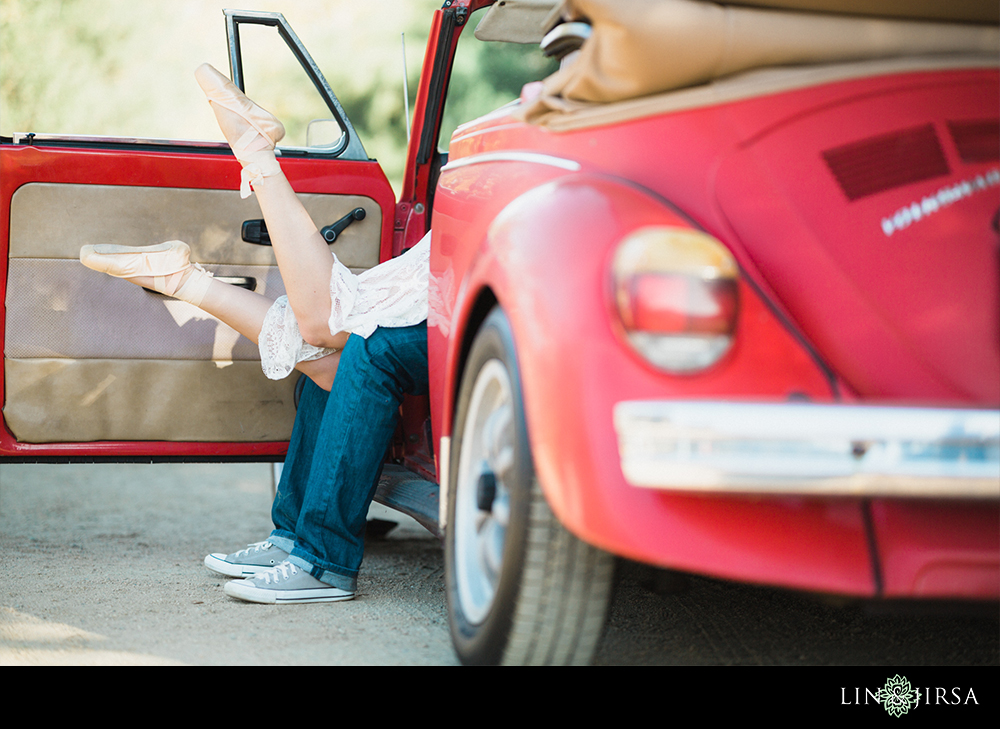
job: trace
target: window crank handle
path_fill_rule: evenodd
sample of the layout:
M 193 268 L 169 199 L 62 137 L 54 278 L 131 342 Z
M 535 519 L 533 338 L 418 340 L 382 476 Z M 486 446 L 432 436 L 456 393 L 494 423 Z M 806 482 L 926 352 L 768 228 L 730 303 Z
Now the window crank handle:
M 364 208 L 358 207 L 334 223 L 321 229 L 320 233 L 327 243 L 332 243 L 336 241 L 339 236 L 352 222 L 362 220 L 367 216 Z

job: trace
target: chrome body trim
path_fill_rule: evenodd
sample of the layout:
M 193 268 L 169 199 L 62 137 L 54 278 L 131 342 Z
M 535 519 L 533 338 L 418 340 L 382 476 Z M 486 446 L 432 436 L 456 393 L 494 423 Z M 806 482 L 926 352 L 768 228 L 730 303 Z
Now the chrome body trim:
M 12 144 L 16 146 L 30 146 L 37 143 L 43 146 L 47 143 L 79 145 L 138 146 L 171 147 L 183 150 L 209 150 L 215 152 L 223 152 L 231 154 L 231 148 L 227 142 L 216 140 L 174 139 L 147 137 L 130 137 L 91 135 L 33 133 L 17 132 L 12 135 Z M 285 145 L 279 145 L 275 150 L 275 154 L 279 156 L 286 153 L 316 155 L 335 157 L 337 152 L 333 147 L 325 146 L 308 147 Z
M 225 141 L 213 140 L 172 139 L 148 137 L 134 137 L 72 134 L 15 132 L 12 136 L 12 141 L 14 145 L 28 146 L 34 143 L 57 142 L 106 144 L 125 145 L 146 145 L 184 147 L 194 147 L 223 150 L 229 150 L 229 146 Z
M 550 166 L 572 171 L 578 171 L 582 168 L 578 162 L 544 154 L 528 152 L 499 152 L 471 156 L 451 161 L 442 168 L 442 172 L 451 170 L 471 165 L 494 162 L 523 162 Z
M 438 525 L 442 534 L 447 526 L 449 488 L 450 484 L 450 436 L 442 436 L 439 440 L 439 449 L 437 457 L 437 470 L 440 493 Z
M 627 482 L 638 487 L 691 492 L 1000 499 L 1000 410 L 960 409 L 834 405 L 803 403 L 736 403 L 712 401 L 633 401 L 618 403 L 614 409 L 614 426 L 617 434 L 622 471 Z

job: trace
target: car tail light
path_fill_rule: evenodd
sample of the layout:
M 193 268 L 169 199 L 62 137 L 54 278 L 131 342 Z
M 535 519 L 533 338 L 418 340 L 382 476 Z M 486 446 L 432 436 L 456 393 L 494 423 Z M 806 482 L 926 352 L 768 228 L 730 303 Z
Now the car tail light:
M 649 227 L 635 231 L 622 240 L 614 255 L 613 268 L 615 306 L 627 339 L 631 346 L 656 367 L 675 373 L 692 373 L 711 366 L 725 354 L 732 344 L 738 313 L 738 268 L 730 252 L 715 238 L 695 230 L 671 227 Z

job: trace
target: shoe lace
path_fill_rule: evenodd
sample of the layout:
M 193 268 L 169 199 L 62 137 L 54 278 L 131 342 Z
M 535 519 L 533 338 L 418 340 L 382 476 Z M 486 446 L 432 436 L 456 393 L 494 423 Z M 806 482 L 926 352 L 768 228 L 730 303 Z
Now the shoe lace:
M 237 556 L 248 555 L 252 552 L 256 553 L 267 550 L 273 547 L 275 545 L 266 540 L 261 542 L 249 544 L 246 548 L 237 552 Z
M 271 584 L 272 581 L 276 583 L 283 579 L 287 579 L 299 572 L 297 566 L 286 560 L 280 563 L 274 567 L 255 576 L 253 580 L 260 580 L 265 584 Z

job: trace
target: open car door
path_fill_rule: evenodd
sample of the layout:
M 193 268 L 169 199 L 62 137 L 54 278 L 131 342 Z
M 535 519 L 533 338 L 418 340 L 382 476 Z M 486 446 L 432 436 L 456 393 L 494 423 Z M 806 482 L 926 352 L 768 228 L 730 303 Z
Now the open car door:
M 266 459 L 283 454 L 294 417 L 293 393 L 296 377 L 273 383 L 262 375 L 256 345 L 196 308 L 83 267 L 77 257 L 85 244 L 149 245 L 177 238 L 191 245 L 193 259 L 217 276 L 275 299 L 284 292 L 273 254 L 255 224 L 262 216 L 255 198 L 240 199 L 240 167 L 225 144 L 161 140 L 62 136 L 28 133 L 0 139 L 0 252 L 7 261 L 0 269 L 4 314 L 0 321 L 4 350 L 0 395 L 3 405 L 0 458 L 26 460 L 207 458 Z M 283 171 L 320 228 L 348 218 L 360 207 L 364 219 L 353 218 L 332 245 L 340 260 L 357 272 L 391 256 L 394 194 L 379 164 L 369 159 L 333 92 L 281 14 L 226 11 L 231 70 L 235 82 L 244 89 L 240 28 L 275 34 L 310 78 L 324 109 L 300 140 L 286 139 L 279 147 Z

